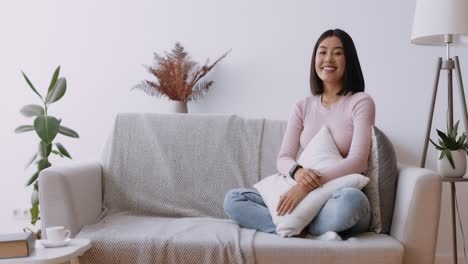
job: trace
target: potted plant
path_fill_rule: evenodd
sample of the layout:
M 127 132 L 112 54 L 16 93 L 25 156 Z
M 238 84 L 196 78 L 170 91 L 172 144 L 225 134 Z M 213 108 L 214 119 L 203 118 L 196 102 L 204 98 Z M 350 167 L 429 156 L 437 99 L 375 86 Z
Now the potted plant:
M 145 67 L 156 79 L 156 81 L 145 80 L 133 87 L 132 90 L 136 89 L 142 91 L 151 96 L 165 96 L 175 102 L 175 112 L 183 113 L 187 113 L 187 101 L 196 100 L 204 94 L 213 85 L 214 81 L 203 81 L 199 82 L 219 61 L 226 57 L 230 50 L 224 54 L 213 63 L 209 65 L 209 59 L 203 66 L 199 66 L 196 62 L 192 61 L 182 45 L 178 41 L 170 53 L 166 53 L 164 57 L 154 52 L 154 65 Z
M 21 108 L 20 113 L 26 117 L 34 117 L 33 125 L 21 125 L 15 129 L 15 133 L 22 133 L 32 131 L 36 133 L 40 140 L 36 153 L 30 158 L 26 168 L 35 162 L 37 168 L 35 172 L 26 183 L 26 187 L 33 185 L 33 191 L 31 197 L 31 207 L 30 211 L 31 217 L 31 224 L 35 225 L 36 221 L 40 219 L 39 206 L 39 196 L 38 179 L 41 171 L 51 166 L 49 155 L 54 154 L 61 157 L 66 157 L 71 159 L 71 156 L 65 147 L 59 142 L 54 142 L 58 133 L 69 137 L 78 138 L 78 133 L 71 129 L 62 125 L 62 120 L 48 114 L 50 105 L 60 100 L 65 94 L 67 86 L 66 79 L 63 77 L 59 78 L 60 65 L 55 71 L 45 96 L 42 96 L 34 86 L 23 71 L 22 74 L 29 87 L 42 101 L 42 105 L 30 104 Z M 36 235 L 40 234 L 40 230 Z
M 459 121 L 457 121 L 455 125 L 450 132 L 444 133 L 439 130 L 436 130 L 439 137 L 439 145 L 430 139 L 431 142 L 440 152 L 438 163 L 438 171 L 441 176 L 448 177 L 462 177 L 466 172 L 466 156 L 468 148 L 466 141 L 466 134 L 464 133 L 459 137 L 457 137 L 458 131 Z

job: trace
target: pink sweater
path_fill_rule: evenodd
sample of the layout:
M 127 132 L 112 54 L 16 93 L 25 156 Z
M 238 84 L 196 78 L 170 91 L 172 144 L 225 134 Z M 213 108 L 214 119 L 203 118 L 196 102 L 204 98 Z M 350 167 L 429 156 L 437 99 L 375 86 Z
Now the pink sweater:
M 290 115 L 285 133 L 277 160 L 277 168 L 279 172 L 284 175 L 289 175 L 290 170 L 296 162 L 299 147 L 304 148 L 320 129 L 322 126 L 327 125 L 334 140 L 340 152 L 344 159 L 332 166 L 319 171 L 322 175 L 322 184 L 336 178 L 353 173 L 361 173 L 365 171 L 367 167 L 367 162 L 370 150 L 372 127 L 375 121 L 375 106 L 371 97 L 363 91 L 352 95 L 342 96 L 336 103 L 326 108 L 321 102 L 321 95 L 307 97 L 299 101 L 294 105 Z

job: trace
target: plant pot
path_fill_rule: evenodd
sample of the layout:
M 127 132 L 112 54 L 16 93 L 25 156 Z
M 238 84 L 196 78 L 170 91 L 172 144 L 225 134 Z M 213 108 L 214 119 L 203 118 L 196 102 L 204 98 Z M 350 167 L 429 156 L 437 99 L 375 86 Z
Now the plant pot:
M 465 151 L 463 150 L 457 150 L 455 151 L 451 151 L 451 154 L 454 162 L 455 168 L 455 169 L 452 167 L 447 157 L 438 160 L 438 173 L 443 177 L 462 177 L 465 175 L 466 171 L 467 162 L 466 157 L 467 156 Z
M 188 113 L 187 103 L 183 101 L 171 101 L 171 112 L 176 113 Z

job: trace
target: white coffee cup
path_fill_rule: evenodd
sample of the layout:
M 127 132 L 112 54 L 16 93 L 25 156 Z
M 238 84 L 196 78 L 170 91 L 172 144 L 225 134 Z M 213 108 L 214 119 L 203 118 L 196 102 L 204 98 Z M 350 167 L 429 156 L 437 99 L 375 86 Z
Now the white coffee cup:
M 70 238 L 71 233 L 70 230 L 66 229 L 62 226 L 53 226 L 55 227 L 50 227 L 46 228 L 46 230 L 47 240 L 51 242 L 61 242 L 66 240 Z

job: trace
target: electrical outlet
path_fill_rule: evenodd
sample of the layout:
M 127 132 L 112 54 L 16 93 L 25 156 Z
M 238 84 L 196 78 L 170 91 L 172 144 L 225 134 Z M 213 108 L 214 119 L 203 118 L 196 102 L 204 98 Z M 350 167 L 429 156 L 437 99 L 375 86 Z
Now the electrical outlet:
M 13 208 L 12 215 L 13 219 L 20 220 L 29 220 L 31 216 L 29 210 L 30 209 L 19 208 L 15 208 L 14 210 Z

